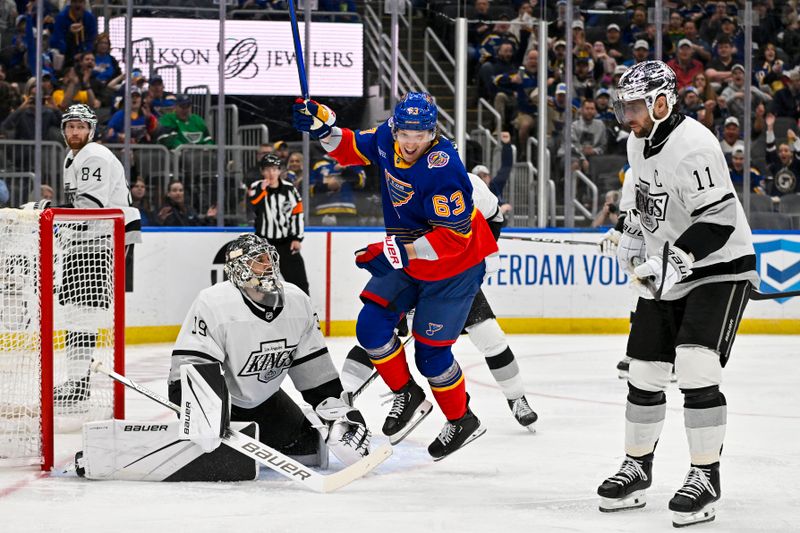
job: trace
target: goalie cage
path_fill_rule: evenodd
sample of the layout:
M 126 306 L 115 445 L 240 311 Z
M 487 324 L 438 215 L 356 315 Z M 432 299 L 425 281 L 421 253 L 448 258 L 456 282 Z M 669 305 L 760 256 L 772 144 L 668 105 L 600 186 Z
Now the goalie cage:
M 115 209 L 57 209 L 42 210 L 0 209 L 0 466 L 41 465 L 42 470 L 50 470 L 54 464 L 54 432 L 79 430 L 85 421 L 124 417 L 124 388 L 103 375 L 89 375 L 90 360 L 97 359 L 119 372 L 124 372 L 124 219 L 122 211 Z M 79 396 L 69 397 L 62 386 L 54 403 L 54 390 L 71 379 L 82 380 Z

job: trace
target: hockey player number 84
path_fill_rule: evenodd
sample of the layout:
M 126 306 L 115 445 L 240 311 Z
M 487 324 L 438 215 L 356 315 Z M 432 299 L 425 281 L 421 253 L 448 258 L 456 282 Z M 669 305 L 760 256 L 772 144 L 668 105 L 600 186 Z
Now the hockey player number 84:
M 448 203 L 448 198 L 443 195 L 434 195 L 432 199 L 434 210 L 437 215 L 444 218 L 449 217 L 451 214 L 449 203 L 454 203 L 456 207 L 452 210 L 452 215 L 458 216 L 465 211 L 466 207 L 463 196 L 462 191 L 455 191 L 450 197 Z

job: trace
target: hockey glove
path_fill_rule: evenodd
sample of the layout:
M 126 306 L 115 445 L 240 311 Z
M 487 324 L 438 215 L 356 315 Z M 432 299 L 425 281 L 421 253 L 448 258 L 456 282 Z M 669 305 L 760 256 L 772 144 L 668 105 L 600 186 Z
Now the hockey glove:
M 332 127 L 335 125 L 336 119 L 335 113 L 328 107 L 313 100 L 304 100 L 301 98 L 297 98 L 293 107 L 293 123 L 296 129 L 303 132 L 308 132 L 312 139 L 319 139 L 327 137 L 331 132 Z
M 408 254 L 403 244 L 398 242 L 395 236 L 386 236 L 382 242 L 370 244 L 366 247 L 356 251 L 356 265 L 360 268 L 367 269 L 374 277 L 382 277 L 387 275 L 395 269 L 401 269 L 409 265 L 409 261 Z
M 367 427 L 363 416 L 358 409 L 352 407 L 349 393 L 343 392 L 340 398 L 329 397 L 318 405 L 315 410 L 318 416 L 324 421 L 330 424 L 326 442 L 331 452 L 346 465 L 353 464 L 369 454 L 370 440 L 371 435 Z
M 600 250 L 603 255 L 614 256 L 617 254 L 617 249 L 622 233 L 611 227 L 604 235 L 603 238 L 600 242 Z
M 620 266 L 629 273 L 633 274 L 633 269 L 643 263 L 646 259 L 646 252 L 643 234 L 641 230 L 639 216 L 637 210 L 630 210 L 625 217 L 623 229 L 617 248 L 616 253 Z
M 51 201 L 47 199 L 43 199 L 38 201 L 29 202 L 21 206 L 22 209 L 41 210 L 47 209 L 51 207 Z
M 652 256 L 645 262 L 634 269 L 634 274 L 637 279 L 634 284 L 646 299 L 654 297 L 658 299 L 668 292 L 674 285 L 691 275 L 693 262 L 691 255 L 676 247 L 668 247 L 663 256 Z

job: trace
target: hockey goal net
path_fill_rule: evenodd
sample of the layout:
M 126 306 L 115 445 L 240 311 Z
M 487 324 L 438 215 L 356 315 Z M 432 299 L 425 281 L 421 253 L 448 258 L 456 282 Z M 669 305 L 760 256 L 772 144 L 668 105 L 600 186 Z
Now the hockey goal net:
M 98 360 L 120 372 L 124 372 L 124 217 L 120 210 L 49 209 L 44 211 L 0 208 L 0 465 L 10 466 L 40 464 L 43 470 L 51 470 L 54 460 L 54 432 L 78 430 L 85 421 L 124 417 L 124 397 L 121 385 L 100 374 L 90 374 L 91 360 Z

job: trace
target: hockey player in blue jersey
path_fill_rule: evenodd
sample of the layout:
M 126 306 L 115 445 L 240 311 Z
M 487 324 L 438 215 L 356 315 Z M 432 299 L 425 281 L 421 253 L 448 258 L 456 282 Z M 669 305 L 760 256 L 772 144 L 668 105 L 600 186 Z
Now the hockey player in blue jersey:
M 312 100 L 297 100 L 292 111 L 296 128 L 308 132 L 343 166 L 377 164 L 380 170 L 383 210 L 387 237 L 356 252 L 356 264 L 372 273 L 372 277 L 360 295 L 364 305 L 359 315 L 356 329 L 359 344 L 366 349 L 374 366 L 395 395 L 393 404 L 382 430 L 394 444 L 401 440 L 432 410 L 423 390 L 411 377 L 403 348 L 393 329 L 401 315 L 416 308 L 412 330 L 417 368 L 428 380 L 434 397 L 447 419 L 445 426 L 427 450 L 438 461 L 486 432 L 469 407 L 463 374 L 450 349 L 460 333 L 485 272 L 484 258 L 498 250 L 488 225 L 472 203 L 472 186 L 453 144 L 437 132 L 438 109 L 429 94 L 412 92 L 404 96 L 396 106 L 392 117 L 376 128 L 360 131 L 336 127 L 334 114 L 329 108 Z

